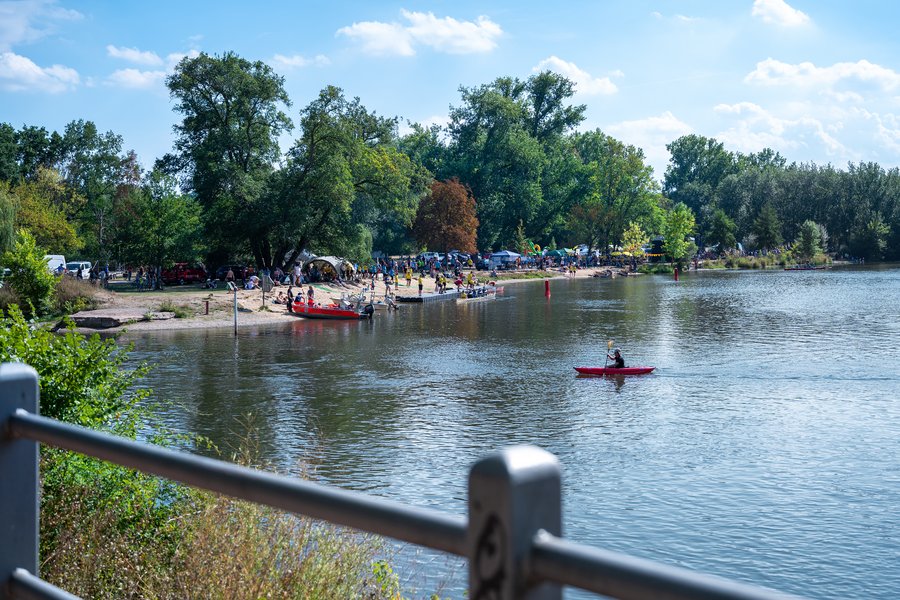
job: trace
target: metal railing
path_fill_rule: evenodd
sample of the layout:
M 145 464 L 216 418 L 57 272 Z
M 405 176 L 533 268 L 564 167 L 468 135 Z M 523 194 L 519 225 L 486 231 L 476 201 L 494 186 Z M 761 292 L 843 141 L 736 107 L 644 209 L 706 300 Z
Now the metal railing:
M 38 380 L 36 372 L 25 364 L 0 364 L 0 598 L 74 598 L 38 577 L 39 503 L 38 442 L 70 450 L 197 487 L 464 557 L 468 560 L 470 598 L 506 600 L 518 599 L 545 600 L 561 598 L 564 584 L 612 597 L 627 599 L 680 599 L 769 600 L 793 596 L 579 544 L 561 538 L 561 480 L 558 459 L 534 446 L 517 446 L 501 450 L 476 462 L 470 470 L 468 485 L 468 519 L 350 491 L 255 470 L 220 461 L 140 443 L 38 416 Z

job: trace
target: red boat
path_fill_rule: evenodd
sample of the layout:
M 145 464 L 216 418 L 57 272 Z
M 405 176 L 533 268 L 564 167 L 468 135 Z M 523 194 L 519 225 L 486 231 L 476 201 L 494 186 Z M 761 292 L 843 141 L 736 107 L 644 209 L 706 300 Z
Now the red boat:
M 370 309 L 369 305 L 363 306 L 360 310 L 352 309 L 342 308 L 335 304 L 325 306 L 317 305 L 309 305 L 308 303 L 295 301 L 292 305 L 292 311 L 295 315 L 306 318 L 319 319 L 331 319 L 354 320 L 371 318 L 374 311 Z
M 595 375 L 635 375 L 651 373 L 656 367 L 634 366 L 636 367 L 625 367 L 621 368 L 609 367 L 574 367 L 580 374 Z

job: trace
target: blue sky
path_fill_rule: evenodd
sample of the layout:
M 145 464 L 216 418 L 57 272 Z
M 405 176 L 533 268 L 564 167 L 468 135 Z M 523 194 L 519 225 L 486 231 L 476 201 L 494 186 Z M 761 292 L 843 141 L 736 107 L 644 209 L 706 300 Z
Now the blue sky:
M 445 123 L 450 106 L 459 104 L 458 86 L 476 86 L 506 75 L 524 78 L 544 68 L 560 72 L 577 82 L 576 102 L 588 105 L 583 129 L 598 129 L 643 149 L 659 179 L 669 158 L 665 144 L 689 132 L 716 138 L 732 150 L 751 152 L 770 146 L 791 161 L 829 163 L 844 169 L 848 162 L 875 161 L 888 168 L 900 165 L 900 37 L 895 32 L 900 3 L 880 1 L 746 0 L 721 1 L 656 0 L 559 2 L 534 1 L 374 2 L 231 2 L 167 1 L 143 2 L 0 0 L 0 121 L 60 130 L 70 121 L 81 117 L 122 135 L 127 149 L 134 149 L 145 166 L 172 148 L 172 125 L 178 120 L 162 80 L 179 58 L 200 51 L 216 55 L 231 50 L 248 59 L 265 61 L 284 77 L 293 117 L 327 85 L 337 85 L 378 113 L 420 123 Z

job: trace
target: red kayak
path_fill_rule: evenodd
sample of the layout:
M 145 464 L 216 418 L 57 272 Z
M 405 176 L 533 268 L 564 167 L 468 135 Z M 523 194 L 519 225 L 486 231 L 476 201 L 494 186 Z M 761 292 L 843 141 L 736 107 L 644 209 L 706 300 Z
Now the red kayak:
M 634 366 L 636 367 L 626 367 L 622 368 L 608 367 L 574 367 L 580 374 L 597 375 L 635 375 L 651 373 L 656 367 Z

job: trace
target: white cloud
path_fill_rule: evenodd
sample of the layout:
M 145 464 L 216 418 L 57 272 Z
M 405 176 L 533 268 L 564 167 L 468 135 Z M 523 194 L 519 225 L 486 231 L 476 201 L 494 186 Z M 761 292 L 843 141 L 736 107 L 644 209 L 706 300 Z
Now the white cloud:
M 669 110 L 660 115 L 637 120 L 625 121 L 603 128 L 607 133 L 627 143 L 643 149 L 647 161 L 654 169 L 655 175 L 660 179 L 664 173 L 670 155 L 665 145 L 680 137 L 693 132 L 693 128 L 679 119 Z
M 757 83 L 770 86 L 781 85 L 832 86 L 846 80 L 854 80 L 875 84 L 887 90 L 895 89 L 900 83 L 900 74 L 893 70 L 864 60 L 853 63 L 845 62 L 826 67 L 816 67 L 812 62 L 804 62 L 797 64 L 789 64 L 770 58 L 756 64 L 756 69 L 745 77 L 744 81 L 748 83 Z
M 172 73 L 180 60 L 186 57 L 195 57 L 200 54 L 196 49 L 186 53 L 169 53 L 164 60 L 158 57 L 160 66 L 165 63 L 164 69 L 142 70 L 132 68 L 120 69 L 115 71 L 104 80 L 105 85 L 119 88 L 145 90 L 156 89 L 162 91 L 165 78 L 168 74 Z
M 9 91 L 40 91 L 54 93 L 58 93 L 74 88 L 79 82 L 79 74 L 73 69 L 60 65 L 53 65 L 49 67 L 40 67 L 28 58 L 11 52 L 1 52 L 0 57 L 0 88 Z
M 33 42 L 56 31 L 57 26 L 60 21 L 75 21 L 84 17 L 77 11 L 58 7 L 53 0 L 19 0 L 0 2 L 0 51 L 7 51 L 17 44 Z
M 138 64 L 150 66 L 157 66 L 163 64 L 163 60 L 156 53 L 149 51 L 141 51 L 136 48 L 118 47 L 111 45 L 107 45 L 106 49 L 109 56 Z
M 107 83 L 112 86 L 130 89 L 149 89 L 161 85 L 165 79 L 166 72 L 161 70 L 147 71 L 142 71 L 131 68 L 114 71 L 107 79 Z
M 536 73 L 547 70 L 553 71 L 568 78 L 575 83 L 576 94 L 591 95 L 610 95 L 617 92 L 618 88 L 608 77 L 598 78 L 593 77 L 573 63 L 565 61 L 555 56 L 551 56 L 539 63 L 531 71 Z M 621 71 L 615 71 L 615 76 L 622 76 Z
M 373 21 L 361 22 L 339 29 L 336 35 L 344 35 L 360 43 L 366 53 L 377 55 L 388 55 L 411 56 L 416 55 L 416 46 L 426 46 L 436 51 L 451 54 L 464 54 L 489 52 L 496 47 L 496 41 L 503 33 L 501 27 L 485 16 L 480 16 L 474 21 L 459 21 L 451 17 L 438 18 L 431 12 L 425 13 L 402 10 L 401 14 L 409 24 L 379 22 Z
M 829 133 L 840 131 L 844 124 L 839 119 L 839 113 L 833 113 L 826 128 L 821 119 L 809 115 L 813 113 L 812 107 L 795 107 L 797 111 L 805 114 L 797 118 L 785 118 L 777 116 L 756 104 L 747 101 L 735 104 L 721 104 L 714 107 L 714 111 L 721 115 L 737 117 L 735 123 L 728 129 L 713 136 L 731 148 L 745 153 L 756 152 L 768 147 L 783 152 L 802 147 L 821 146 L 829 156 L 846 156 L 850 154 L 848 148 Z
M 312 58 L 307 58 L 301 55 L 285 56 L 277 53 L 272 60 L 276 65 L 286 69 L 299 68 L 310 66 L 322 67 L 330 64 L 330 60 L 325 55 L 317 55 Z
M 755 0 L 752 9 L 752 16 L 760 18 L 765 22 L 787 27 L 793 27 L 805 25 L 810 19 L 808 15 L 790 6 L 783 0 Z

